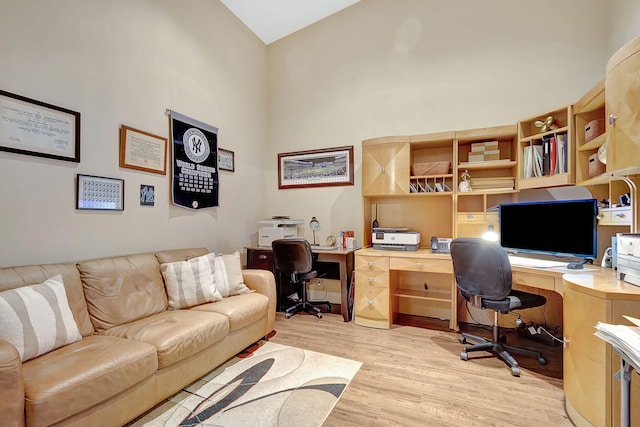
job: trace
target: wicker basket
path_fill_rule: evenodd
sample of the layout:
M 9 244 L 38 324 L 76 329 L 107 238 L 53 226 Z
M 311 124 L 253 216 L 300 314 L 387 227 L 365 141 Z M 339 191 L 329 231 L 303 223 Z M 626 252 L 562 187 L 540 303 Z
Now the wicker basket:
M 451 163 L 447 161 L 440 161 L 436 162 L 412 163 L 412 176 L 442 175 L 449 173 Z

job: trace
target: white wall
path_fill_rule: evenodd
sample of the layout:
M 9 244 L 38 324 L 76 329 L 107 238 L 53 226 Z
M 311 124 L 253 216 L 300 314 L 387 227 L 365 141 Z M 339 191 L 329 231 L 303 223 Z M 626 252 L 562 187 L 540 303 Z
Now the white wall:
M 640 36 L 640 2 L 637 0 L 610 0 L 610 11 L 608 25 L 608 48 L 609 56 L 613 54 L 625 44 L 636 37 Z
M 563 0 L 512 1 L 506 0 L 458 0 L 454 2 L 435 0 L 364 0 L 347 9 L 268 47 L 269 120 L 269 152 L 272 159 L 282 152 L 348 145 L 354 145 L 356 162 L 356 186 L 278 191 L 276 161 L 268 162 L 267 214 L 286 214 L 308 220 L 313 214 L 322 222 L 321 239 L 342 229 L 356 230 L 358 241 L 362 241 L 361 185 L 360 180 L 361 141 L 373 137 L 457 130 L 508 124 L 575 102 L 603 76 L 607 57 L 607 1 Z
M 170 0 L 90 0 L 76 1 L 0 0 L 0 89 L 81 112 L 81 160 L 79 164 L 0 152 L 0 266 L 65 261 L 169 248 L 204 246 L 214 251 L 227 252 L 248 244 L 256 230 L 256 222 L 264 216 L 263 166 L 267 151 L 266 46 L 218 1 L 196 0 L 181 2 Z M 222 172 L 220 178 L 220 207 L 193 212 L 170 205 L 170 174 L 161 175 L 119 168 L 119 127 L 123 124 L 162 136 L 169 137 L 169 122 L 165 112 L 167 107 L 219 128 L 218 146 L 235 151 L 236 173 Z M 77 173 L 125 178 L 125 212 L 76 211 L 75 206 L 75 177 Z M 154 207 L 140 207 L 138 198 L 140 184 L 155 185 L 156 202 Z

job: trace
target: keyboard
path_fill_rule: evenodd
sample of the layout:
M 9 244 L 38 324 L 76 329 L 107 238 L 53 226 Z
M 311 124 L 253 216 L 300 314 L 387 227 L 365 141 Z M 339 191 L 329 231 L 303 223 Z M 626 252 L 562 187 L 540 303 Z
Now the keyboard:
M 542 268 L 565 267 L 567 266 L 568 262 L 553 261 L 531 258 L 509 255 L 508 257 L 511 264 L 515 266 L 534 267 Z

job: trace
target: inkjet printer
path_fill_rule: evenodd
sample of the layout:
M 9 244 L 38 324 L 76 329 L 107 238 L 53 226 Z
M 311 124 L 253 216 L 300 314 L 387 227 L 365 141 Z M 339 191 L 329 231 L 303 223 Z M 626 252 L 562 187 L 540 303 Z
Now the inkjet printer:
M 372 232 L 372 238 L 373 248 L 379 250 L 417 251 L 420 243 L 420 232 L 411 231 L 407 228 L 374 228 Z

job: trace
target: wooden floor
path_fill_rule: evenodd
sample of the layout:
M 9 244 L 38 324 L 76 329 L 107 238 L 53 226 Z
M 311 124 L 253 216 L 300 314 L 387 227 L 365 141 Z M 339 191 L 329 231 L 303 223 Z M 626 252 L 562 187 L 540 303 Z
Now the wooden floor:
M 521 377 L 513 377 L 507 365 L 495 357 L 486 357 L 484 353 L 470 354 L 469 361 L 462 361 L 459 357 L 462 346 L 458 341 L 459 334 L 437 325 L 420 325 L 425 327 L 395 325 L 389 330 L 374 329 L 343 322 L 341 315 L 325 314 L 323 320 L 302 313 L 285 320 L 284 313 L 277 313 L 275 333 L 271 341 L 364 362 L 327 420 L 324 426 L 535 426 L 572 426 L 564 410 L 564 396 L 562 388 L 562 346 L 552 347 L 517 337 L 515 333 L 506 333 L 508 343 L 533 348 L 538 346 L 550 362 L 545 366 L 539 366 L 536 361 L 523 357 L 517 358 L 521 366 Z M 490 332 L 479 327 L 468 332 L 489 337 Z M 404 319 L 404 324 L 419 324 L 409 319 Z

